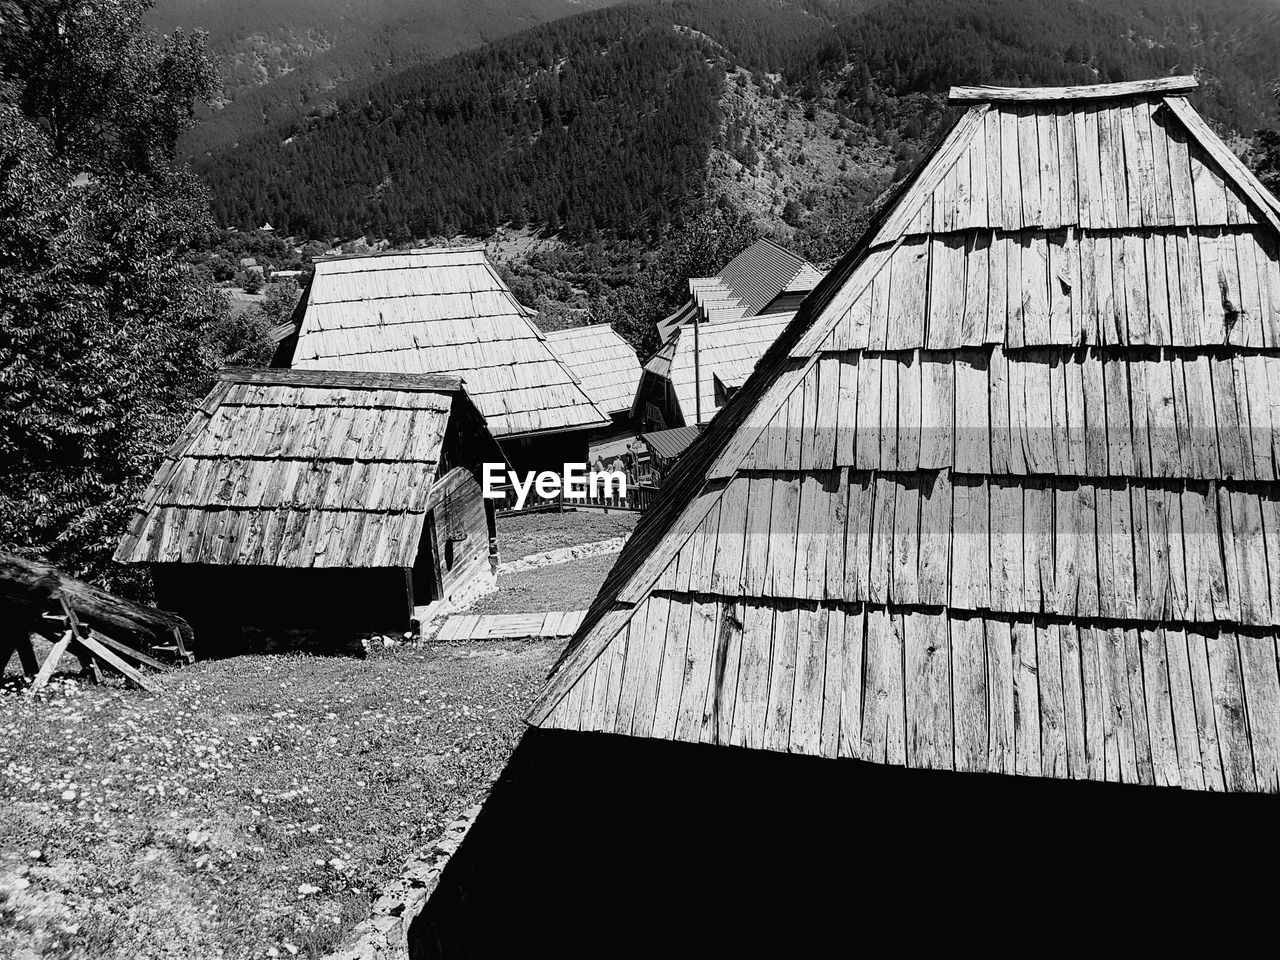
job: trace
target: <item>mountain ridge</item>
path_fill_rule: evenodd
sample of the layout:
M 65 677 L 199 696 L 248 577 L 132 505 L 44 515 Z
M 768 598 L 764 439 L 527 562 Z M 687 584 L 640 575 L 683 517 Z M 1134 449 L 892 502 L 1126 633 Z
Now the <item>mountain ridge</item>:
M 953 0 L 897 0 L 853 4 L 822 0 L 673 0 L 617 6 L 561 19 L 434 63 L 416 66 L 351 90 L 334 105 L 197 160 L 213 187 L 216 213 L 224 223 L 245 226 L 267 219 L 291 232 L 312 237 L 486 235 L 500 224 L 531 225 L 575 239 L 656 237 L 703 203 L 734 202 L 731 178 L 769 179 L 771 214 L 785 222 L 804 218 L 796 186 L 822 194 L 837 181 L 864 198 L 883 177 L 879 169 L 864 170 L 860 180 L 837 162 L 823 183 L 790 183 L 778 157 L 778 150 L 804 152 L 804 145 L 771 141 L 769 156 L 760 156 L 758 131 L 781 107 L 812 120 L 824 111 L 850 145 L 878 143 L 898 171 L 909 165 L 945 113 L 945 90 L 952 84 L 991 82 L 1023 85 L 1101 82 L 1194 71 L 1204 83 L 1192 100 L 1213 120 L 1244 135 L 1275 114 L 1265 75 L 1280 41 L 1280 22 L 1260 0 L 1224 0 L 1204 14 L 1194 0 Z M 769 109 L 725 123 L 725 85 L 737 82 L 745 70 Z M 742 151 L 756 154 L 748 172 L 724 160 Z M 779 208 L 794 200 L 788 218 Z

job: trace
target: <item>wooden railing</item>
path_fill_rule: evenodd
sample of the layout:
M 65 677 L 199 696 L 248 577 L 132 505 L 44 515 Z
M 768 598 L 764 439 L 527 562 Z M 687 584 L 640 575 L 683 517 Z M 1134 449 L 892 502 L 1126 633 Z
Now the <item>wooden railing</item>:
M 647 480 L 637 484 L 628 484 L 625 496 L 567 497 L 561 493 L 554 497 L 541 497 L 531 488 L 522 507 L 516 510 L 517 495 L 513 487 L 509 485 L 498 488 L 503 497 L 495 500 L 495 511 L 501 515 L 525 512 L 554 511 L 569 509 L 588 509 L 642 511 L 649 507 L 658 491 L 656 486 Z

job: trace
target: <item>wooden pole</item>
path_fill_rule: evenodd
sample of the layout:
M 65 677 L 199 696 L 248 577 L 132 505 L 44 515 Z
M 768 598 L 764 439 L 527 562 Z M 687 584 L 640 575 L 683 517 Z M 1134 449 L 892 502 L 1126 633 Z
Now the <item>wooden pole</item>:
M 700 324 L 701 308 L 695 308 L 694 317 L 694 352 L 695 374 L 695 423 L 701 426 L 702 420 L 701 410 L 700 371 Z

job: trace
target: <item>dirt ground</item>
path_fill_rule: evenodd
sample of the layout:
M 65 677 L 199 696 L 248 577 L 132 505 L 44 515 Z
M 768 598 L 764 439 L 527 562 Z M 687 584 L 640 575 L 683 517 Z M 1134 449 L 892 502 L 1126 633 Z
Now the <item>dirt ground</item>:
M 202 663 L 161 677 L 159 694 L 59 680 L 33 699 L 12 683 L 0 689 L 0 957 L 45 960 L 52 958 L 225 958 L 319 956 L 338 945 L 344 933 L 367 916 L 376 890 L 488 787 L 524 730 L 522 715 L 559 651 L 559 643 L 491 643 L 372 652 L 370 658 L 257 655 Z

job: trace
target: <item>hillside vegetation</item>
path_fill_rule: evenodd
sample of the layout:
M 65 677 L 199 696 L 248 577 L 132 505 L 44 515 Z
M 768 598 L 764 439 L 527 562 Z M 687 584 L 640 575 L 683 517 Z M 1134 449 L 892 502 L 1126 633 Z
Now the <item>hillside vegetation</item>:
M 616 0 L 393 0 L 158 0 L 148 21 L 164 33 L 179 28 L 205 30 L 222 79 L 221 95 L 202 114 L 202 124 L 183 139 L 183 147 L 196 155 L 221 146 L 231 146 L 246 137 L 309 113 L 330 109 L 347 83 L 365 84 L 391 72 L 450 55 L 555 19 L 619 2 Z
M 891 0 L 872 4 L 811 0 L 680 0 L 615 7 L 562 19 L 436 63 L 413 67 L 347 93 L 338 102 L 199 160 L 215 192 L 215 214 L 226 224 L 246 226 L 267 220 L 289 232 L 314 237 L 376 236 L 402 240 L 463 232 L 485 237 L 501 224 L 532 225 L 578 242 L 604 236 L 654 239 L 707 203 L 743 201 L 749 209 L 767 208 L 784 224 L 836 200 L 873 195 L 888 169 L 908 165 L 943 116 L 945 90 L 954 83 L 1048 84 L 1102 82 L 1195 71 L 1203 82 L 1194 100 L 1213 122 L 1247 135 L 1267 120 L 1280 19 L 1265 0 L 1225 0 L 1205 10 L 1196 0 Z M 803 136 L 835 128 L 849 148 L 816 176 L 796 176 L 796 121 Z M 765 126 L 788 135 L 783 157 L 763 139 Z M 768 172 L 778 181 L 761 191 L 759 163 L 788 167 Z

